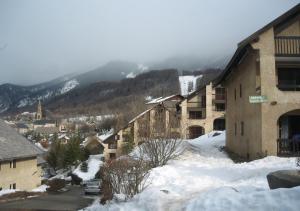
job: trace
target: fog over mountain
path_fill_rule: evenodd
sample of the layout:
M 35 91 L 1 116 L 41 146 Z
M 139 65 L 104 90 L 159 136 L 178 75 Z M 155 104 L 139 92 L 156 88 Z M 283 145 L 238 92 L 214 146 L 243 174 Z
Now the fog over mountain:
M 110 0 L 91 0 L 87 1 L 75 0 L 28 0 L 24 1 L 12 0 L 1 0 L 0 5 L 0 83 L 13 83 L 23 85 L 37 84 L 63 75 L 93 70 L 111 61 L 120 60 L 148 66 L 167 68 L 191 69 L 212 66 L 221 67 L 234 51 L 238 42 L 296 4 L 299 0 L 229 0 L 225 1 L 211 0 L 191 0 L 187 1 L 177 0 L 128 0 L 124 1 Z

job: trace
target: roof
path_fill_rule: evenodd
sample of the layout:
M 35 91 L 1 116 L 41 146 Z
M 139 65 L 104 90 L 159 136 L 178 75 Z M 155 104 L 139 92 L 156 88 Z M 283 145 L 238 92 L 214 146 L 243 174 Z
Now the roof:
M 248 50 L 249 46 L 250 48 L 250 43 L 258 39 L 259 35 L 271 28 L 274 27 L 278 26 L 284 22 L 297 15 L 300 11 L 300 4 L 298 4 L 289 10 L 285 13 L 274 20 L 248 37 L 239 43 L 238 44 L 238 48 L 220 76 L 213 82 L 215 86 L 221 83 L 231 72 L 231 67 L 238 63 L 243 56 L 245 55 Z
M 147 104 L 147 105 L 151 104 L 155 104 L 160 103 L 166 101 L 171 101 L 174 99 L 172 98 L 178 97 L 182 99 L 184 98 L 183 96 L 176 94 L 178 95 L 173 95 L 165 97 L 161 97 L 154 99 L 153 99 L 145 104 Z
M 16 124 L 17 128 L 21 128 L 28 129 L 28 126 L 24 123 L 16 123 L 15 126 Z
M 32 123 L 35 125 L 41 125 L 50 124 L 54 124 L 57 122 L 54 120 L 37 120 Z
M 52 134 L 60 132 L 58 131 L 60 130 L 56 127 L 37 127 L 35 130 L 35 132 L 43 134 Z
M 24 137 L 22 136 L 16 131 L 8 125 L 2 120 L 0 120 L 0 160 L 10 160 L 14 159 L 32 157 L 36 157 L 37 155 L 42 153 L 42 151 L 37 148 L 37 147 Z

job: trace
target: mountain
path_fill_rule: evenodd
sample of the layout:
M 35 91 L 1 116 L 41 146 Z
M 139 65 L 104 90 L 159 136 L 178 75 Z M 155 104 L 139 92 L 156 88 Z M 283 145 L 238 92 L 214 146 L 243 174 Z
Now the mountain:
M 179 93 L 178 71 L 174 69 L 167 69 L 165 70 L 154 70 L 142 73 L 133 78 L 122 79 L 121 81 L 101 82 L 94 83 L 88 86 L 79 87 L 63 95 L 58 96 L 47 102 L 45 106 L 54 113 L 67 115 L 103 113 L 114 113 L 118 112 L 123 113 L 128 113 L 133 111 L 135 113 L 145 109 L 145 98 L 150 96 L 153 97 L 165 96 Z
M 94 83 L 102 81 L 112 81 L 110 82 L 119 81 L 125 78 L 130 78 L 134 77 L 141 72 L 145 71 L 147 68 L 142 65 L 138 65 L 130 62 L 115 61 L 107 64 L 98 68 L 85 73 L 79 74 L 71 74 L 60 77 L 55 79 L 48 82 L 42 83 L 36 85 L 28 86 L 22 86 L 11 84 L 4 84 L 0 85 L 0 114 L 13 112 L 27 108 L 37 103 L 37 100 L 48 101 L 55 97 L 63 95 L 68 92 L 76 88 L 83 87 L 87 86 Z
M 212 68 L 223 69 L 227 63 L 227 62 L 230 58 L 231 55 L 228 55 L 219 57 L 205 58 L 192 55 L 189 55 L 185 56 L 177 56 L 171 57 L 159 62 L 153 62 L 148 64 L 148 66 L 152 69 L 160 69 L 175 68 L 179 70 L 179 71 L 186 70 L 192 71 L 193 70 L 199 70 Z

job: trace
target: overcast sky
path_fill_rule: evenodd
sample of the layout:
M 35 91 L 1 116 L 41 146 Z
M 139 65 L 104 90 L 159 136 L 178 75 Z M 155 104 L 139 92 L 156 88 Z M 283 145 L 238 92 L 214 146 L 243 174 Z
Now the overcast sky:
M 211 57 L 232 54 L 238 42 L 298 3 L 299 0 L 181 0 L 72 0 L 0 0 L 0 83 L 34 84 L 73 72 L 83 72 L 97 67 L 111 60 L 123 60 L 141 63 L 163 60 L 172 56 L 191 55 L 202 57 Z

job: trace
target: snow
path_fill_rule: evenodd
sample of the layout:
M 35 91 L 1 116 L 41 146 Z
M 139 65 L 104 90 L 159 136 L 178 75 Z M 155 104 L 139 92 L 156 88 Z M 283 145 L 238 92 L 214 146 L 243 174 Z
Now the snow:
M 148 104 L 146 105 L 150 104 L 154 104 L 163 102 L 177 96 L 178 95 L 170 95 L 172 96 L 162 97 L 161 97 L 153 99 L 145 104 Z
M 114 132 L 114 130 L 112 129 L 107 132 L 98 136 L 98 138 L 102 141 L 106 140 L 107 138 L 111 136 Z
M 99 171 L 100 167 L 103 163 L 101 160 L 103 156 L 104 155 L 101 154 L 97 155 L 90 155 L 90 156 L 87 162 L 88 164 L 88 172 L 82 172 L 80 169 L 80 164 L 73 172 L 73 173 L 80 177 L 84 181 L 90 180 L 95 178 L 95 174 Z
M 32 190 L 32 192 L 46 192 L 46 189 L 49 187 L 46 185 L 42 185 Z
M 5 190 L 1 190 L 0 193 L 0 197 L 6 194 L 8 194 L 13 193 L 17 191 L 16 189 L 3 189 Z
M 61 89 L 60 92 L 62 94 L 66 93 L 73 89 L 80 84 L 79 83 L 76 79 L 72 79 L 74 80 L 67 81 Z
M 149 70 L 149 67 L 143 64 L 138 64 L 138 69 L 142 72 Z
M 152 169 L 150 175 L 150 182 L 147 188 L 128 202 L 121 202 L 113 201 L 106 205 L 94 204 L 86 209 L 89 210 L 298 210 L 300 205 L 300 187 L 289 189 L 282 189 L 270 190 L 267 182 L 266 175 L 271 172 L 278 170 L 291 169 L 297 169 L 295 161 L 295 158 L 282 158 L 271 156 L 250 162 L 240 163 L 234 163 L 221 149 L 225 144 L 225 132 L 218 131 L 210 133 L 193 140 L 186 140 L 184 145 L 185 151 L 177 159 L 169 161 L 165 166 Z
M 193 76 L 194 75 L 190 76 L 179 76 L 179 81 L 180 85 L 181 95 L 186 96 L 195 91 L 196 91 L 196 83 L 198 78 L 202 78 L 202 75 L 197 76 Z M 190 91 L 189 88 L 189 84 L 191 84 Z
M 37 147 L 45 152 L 49 150 L 45 148 L 38 142 L 34 144 L 37 146 Z
M 131 72 L 125 76 L 127 77 L 125 78 L 135 78 L 137 74 L 133 72 Z

